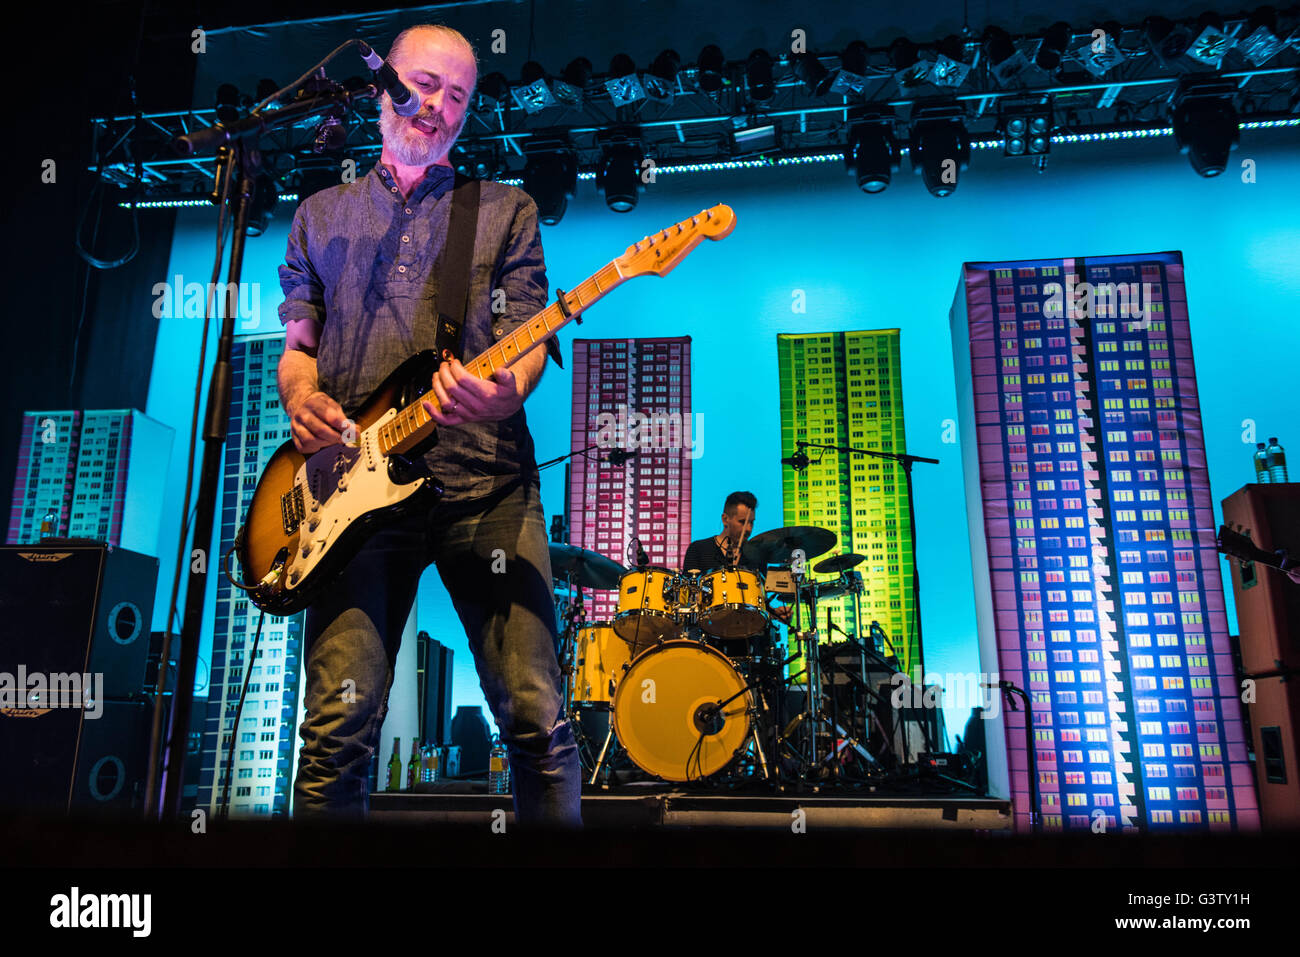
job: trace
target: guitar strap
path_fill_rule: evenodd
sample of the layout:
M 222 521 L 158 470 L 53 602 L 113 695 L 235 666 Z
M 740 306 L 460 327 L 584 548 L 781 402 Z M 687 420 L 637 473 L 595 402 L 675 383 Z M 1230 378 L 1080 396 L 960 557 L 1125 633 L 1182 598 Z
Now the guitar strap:
M 437 324 L 434 339 L 434 350 L 440 357 L 446 349 L 463 362 L 462 333 L 467 314 L 468 289 L 477 229 L 478 212 L 480 203 L 480 181 L 466 177 L 457 172 L 454 180 L 448 238 L 434 272 L 440 278 L 439 293 L 436 299 Z M 548 353 L 562 367 L 561 353 L 555 339 L 551 336 L 546 343 Z
M 476 238 L 480 191 L 480 180 L 467 178 L 457 171 L 454 181 L 447 240 L 435 268 L 435 274 L 439 279 L 439 290 L 435 305 L 437 315 L 434 342 L 435 352 L 440 356 L 448 349 L 457 359 L 463 359 L 461 349 L 463 328 L 465 320 L 473 252 Z

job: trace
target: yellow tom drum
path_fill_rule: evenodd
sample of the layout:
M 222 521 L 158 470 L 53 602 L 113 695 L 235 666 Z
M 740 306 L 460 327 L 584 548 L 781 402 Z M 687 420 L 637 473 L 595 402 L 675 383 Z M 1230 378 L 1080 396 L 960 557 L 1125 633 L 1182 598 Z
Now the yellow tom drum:
M 707 633 L 718 638 L 741 638 L 759 634 L 766 628 L 769 618 L 766 609 L 764 581 L 758 573 L 745 568 L 727 567 L 713 570 L 700 575 L 698 625 Z
M 631 646 L 634 655 L 657 641 L 675 634 L 680 629 L 677 617 L 678 575 L 668 568 L 650 566 L 626 572 L 619 580 L 619 603 L 613 626 L 616 633 Z

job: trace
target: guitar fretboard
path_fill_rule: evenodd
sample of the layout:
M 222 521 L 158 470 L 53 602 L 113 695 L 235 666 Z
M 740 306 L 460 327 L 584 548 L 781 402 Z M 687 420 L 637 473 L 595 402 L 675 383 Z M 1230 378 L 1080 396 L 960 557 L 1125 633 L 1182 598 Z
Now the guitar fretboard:
M 500 341 L 465 364 L 467 371 L 480 379 L 488 379 L 499 369 L 509 367 L 534 348 L 544 343 L 560 329 L 625 280 L 615 263 L 611 262 L 562 296 L 568 316 L 558 302 L 552 302 Z M 418 400 L 400 410 L 396 416 L 379 430 L 378 437 L 381 454 L 404 453 L 426 438 L 436 425 L 422 403 L 427 401 L 435 408 L 441 408 L 436 395 L 430 390 Z

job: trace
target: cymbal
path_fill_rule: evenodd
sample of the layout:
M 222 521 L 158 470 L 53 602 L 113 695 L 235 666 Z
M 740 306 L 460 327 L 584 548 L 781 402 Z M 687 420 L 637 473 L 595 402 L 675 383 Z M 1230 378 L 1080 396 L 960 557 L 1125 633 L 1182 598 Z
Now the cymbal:
M 549 543 L 548 547 L 553 579 L 564 580 L 571 571 L 575 585 L 601 590 L 617 589 L 620 577 L 628 570 L 611 559 L 596 552 L 572 545 L 561 543 Z
M 838 573 L 853 568 L 865 560 L 866 556 L 854 553 L 847 553 L 825 559 L 814 566 L 813 571 L 817 573 Z
M 827 529 L 811 526 L 795 526 L 775 529 L 764 532 L 749 539 L 748 546 L 766 564 L 789 564 L 794 549 L 802 549 L 806 560 L 825 553 L 835 546 L 837 537 L 835 533 Z

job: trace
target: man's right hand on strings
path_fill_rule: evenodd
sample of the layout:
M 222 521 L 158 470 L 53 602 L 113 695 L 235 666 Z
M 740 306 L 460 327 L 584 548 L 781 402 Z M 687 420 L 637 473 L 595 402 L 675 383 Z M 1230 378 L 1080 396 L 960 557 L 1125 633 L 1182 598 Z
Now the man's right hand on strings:
M 322 391 L 314 391 L 291 410 L 286 410 L 290 416 L 292 437 L 296 448 L 303 454 L 310 454 L 332 445 L 344 443 L 343 431 L 354 424 L 346 417 L 340 405 Z

